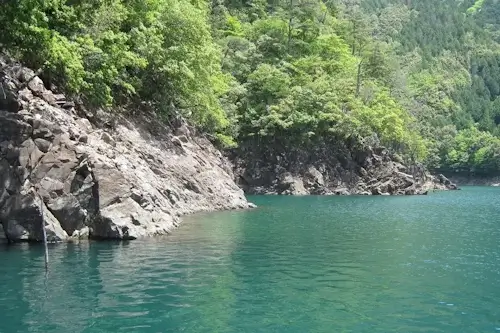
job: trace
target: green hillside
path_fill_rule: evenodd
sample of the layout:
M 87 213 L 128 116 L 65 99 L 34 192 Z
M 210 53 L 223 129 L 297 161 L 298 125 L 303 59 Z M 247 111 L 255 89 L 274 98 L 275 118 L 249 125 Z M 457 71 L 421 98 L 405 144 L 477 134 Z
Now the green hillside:
M 226 146 L 244 145 L 257 139 L 260 144 L 302 147 L 321 142 L 342 141 L 349 147 L 385 145 L 410 162 L 423 162 L 432 169 L 480 174 L 491 174 L 500 172 L 500 46 L 500 4 L 495 0 L 436 1 L 430 0 L 275 0 L 271 1 L 135 0 L 20 0 L 4 2 L 0 17 L 5 28 L 0 40 L 1 49 L 36 69 L 40 69 L 45 82 L 55 85 L 91 107 L 137 108 L 146 105 L 166 119 L 183 116 Z

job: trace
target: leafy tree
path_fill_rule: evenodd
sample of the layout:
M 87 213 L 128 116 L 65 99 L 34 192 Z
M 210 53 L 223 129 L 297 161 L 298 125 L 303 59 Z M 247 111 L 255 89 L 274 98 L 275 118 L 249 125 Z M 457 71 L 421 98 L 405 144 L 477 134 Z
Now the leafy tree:
M 0 16 L 4 29 L 0 37 L 0 46 L 30 66 L 41 70 L 47 85 L 55 85 L 90 106 L 138 109 L 146 105 L 168 121 L 182 116 L 226 145 L 245 144 L 257 138 L 263 144 L 275 147 L 275 143 L 296 149 L 340 141 L 351 147 L 367 146 L 373 140 L 388 147 L 413 162 L 425 162 L 430 168 L 457 172 L 498 173 L 500 122 L 500 5 L 497 0 L 429 0 L 411 1 L 389 0 L 213 0 L 209 2 L 202 0 L 18 0 L 2 2 Z
M 229 123 L 218 99 L 226 92 L 231 78 L 221 72 L 220 50 L 213 41 L 208 20 L 208 8 L 205 2 L 181 0 L 150 0 L 146 1 L 124 0 L 94 1 L 20 0 L 3 2 L 0 17 L 6 29 L 0 37 L 1 48 L 12 53 L 31 67 L 43 69 L 43 76 L 48 84 L 55 83 L 92 106 L 123 106 L 145 102 L 166 117 L 182 114 L 208 131 L 223 132 Z

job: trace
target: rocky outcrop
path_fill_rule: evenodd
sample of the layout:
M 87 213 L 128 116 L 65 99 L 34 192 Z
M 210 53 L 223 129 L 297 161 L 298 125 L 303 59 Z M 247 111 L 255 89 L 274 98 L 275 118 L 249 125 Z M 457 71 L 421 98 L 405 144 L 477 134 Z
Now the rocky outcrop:
M 469 173 L 446 173 L 450 181 L 457 184 L 465 186 L 491 186 L 496 187 L 500 186 L 500 176 L 496 175 L 475 174 Z
M 234 183 L 232 171 L 227 160 L 206 139 L 192 134 L 186 126 L 175 133 L 169 128 L 142 113 L 135 117 L 108 116 L 108 121 L 100 116 L 88 119 L 78 114 L 73 104 L 63 96 L 46 89 L 43 82 L 30 70 L 0 58 L 0 225 L 9 241 L 42 241 L 42 225 L 45 224 L 49 241 L 59 241 L 80 238 L 130 239 L 167 233 L 178 224 L 180 216 L 196 212 L 250 207 L 241 189 Z
M 323 143 L 319 142 L 314 146 L 297 148 L 275 146 L 271 148 L 259 149 L 260 144 L 252 143 L 242 147 L 232 157 L 235 163 L 235 173 L 237 177 L 237 181 L 246 192 L 252 194 L 272 194 L 295 195 L 313 194 L 322 195 L 405 195 L 426 194 L 431 190 L 457 189 L 456 185 L 452 183 L 443 175 L 433 176 L 428 173 L 423 166 L 416 165 L 411 167 L 405 166 L 399 158 L 383 147 L 371 148 L 348 147 L 338 142 Z
M 442 174 L 438 174 L 438 175 L 434 177 L 434 181 L 433 182 L 437 185 L 441 185 L 442 189 L 458 190 L 458 186 L 445 176 Z

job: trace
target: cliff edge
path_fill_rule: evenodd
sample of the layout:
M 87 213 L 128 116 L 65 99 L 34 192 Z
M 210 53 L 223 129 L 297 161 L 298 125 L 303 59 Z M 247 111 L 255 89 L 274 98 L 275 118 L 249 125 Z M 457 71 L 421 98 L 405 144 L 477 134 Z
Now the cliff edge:
M 151 117 L 141 116 L 125 118 L 118 116 L 107 127 L 102 118 L 96 118 L 92 124 L 87 117 L 78 114 L 73 103 L 47 89 L 41 79 L 32 71 L 4 58 L 0 58 L 0 221 L 7 239 L 13 242 L 42 240 L 42 222 L 46 227 L 49 241 L 62 241 L 81 238 L 128 239 L 167 233 L 179 223 L 180 216 L 197 212 L 250 207 L 241 189 L 235 184 L 230 164 L 208 140 L 193 134 L 186 125 L 174 132 Z

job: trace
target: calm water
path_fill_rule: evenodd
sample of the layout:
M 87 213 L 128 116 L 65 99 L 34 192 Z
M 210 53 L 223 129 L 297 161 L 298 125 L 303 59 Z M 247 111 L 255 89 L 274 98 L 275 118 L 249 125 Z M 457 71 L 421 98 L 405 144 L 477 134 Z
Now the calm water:
M 476 188 L 455 192 L 441 193 L 418 197 L 255 197 L 251 199 L 262 207 L 253 211 L 221 213 L 190 218 L 171 237 L 123 243 L 86 243 L 51 247 L 51 260 L 49 276 L 44 275 L 42 246 L 19 245 L 0 248 L 0 332 L 224 332 L 281 332 L 292 333 L 323 332 L 500 332 L 500 188 Z

